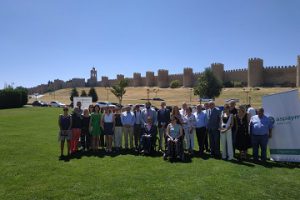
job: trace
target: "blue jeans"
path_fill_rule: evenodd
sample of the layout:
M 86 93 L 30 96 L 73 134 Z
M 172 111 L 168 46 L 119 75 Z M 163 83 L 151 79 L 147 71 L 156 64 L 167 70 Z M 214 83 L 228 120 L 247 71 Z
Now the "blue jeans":
M 211 150 L 211 154 L 212 156 L 216 156 L 219 157 L 220 155 L 220 131 L 217 129 L 210 129 L 208 130 L 209 136 L 210 146 Z
M 259 146 L 261 149 L 261 159 L 262 161 L 266 161 L 267 157 L 266 154 L 268 139 L 268 134 L 264 135 L 251 135 L 251 138 L 253 150 L 253 158 L 254 160 L 258 160 L 258 152 Z

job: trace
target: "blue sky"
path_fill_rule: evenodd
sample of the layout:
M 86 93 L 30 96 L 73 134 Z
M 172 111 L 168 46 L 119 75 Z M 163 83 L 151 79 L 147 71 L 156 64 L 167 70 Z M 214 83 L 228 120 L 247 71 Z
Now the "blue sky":
M 296 65 L 296 56 L 300 54 L 300 1 L 296 0 L 163 0 L 79 0 L 19 0 L 0 0 L 0 89 L 5 83 L 30 87 L 58 78 L 66 81 L 74 77 L 88 78 L 90 69 L 94 66 L 98 69 L 98 79 L 104 75 L 115 78 L 117 74 L 123 74 L 128 77 L 132 77 L 133 72 L 141 72 L 143 76 L 148 69 L 157 73 L 158 68 L 168 69 L 170 74 L 181 73 L 184 67 L 191 67 L 198 73 L 215 61 L 225 63 L 225 69 L 229 69 L 246 67 L 248 58 L 253 57 L 259 57 L 264 59 L 265 66 L 290 65 Z

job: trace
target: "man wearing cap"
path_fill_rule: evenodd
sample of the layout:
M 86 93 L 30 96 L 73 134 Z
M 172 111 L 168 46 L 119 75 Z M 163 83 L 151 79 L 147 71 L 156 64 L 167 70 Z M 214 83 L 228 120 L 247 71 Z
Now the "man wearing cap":
M 133 127 L 135 123 L 135 119 L 134 114 L 135 113 L 131 112 L 131 108 L 132 107 L 129 106 L 125 107 L 126 111 L 122 113 L 121 117 L 121 121 L 123 126 L 123 130 L 125 139 L 125 149 L 128 149 L 128 137 L 129 135 L 130 145 L 130 149 L 133 149 Z
M 271 121 L 268 117 L 264 115 L 264 111 L 263 107 L 258 109 L 258 114 L 251 117 L 250 124 L 250 129 L 251 139 L 253 150 L 253 156 L 254 162 L 258 162 L 258 150 L 260 145 L 261 151 L 261 161 L 265 163 L 267 158 L 266 154 L 268 139 L 269 138 L 271 138 L 273 125 Z

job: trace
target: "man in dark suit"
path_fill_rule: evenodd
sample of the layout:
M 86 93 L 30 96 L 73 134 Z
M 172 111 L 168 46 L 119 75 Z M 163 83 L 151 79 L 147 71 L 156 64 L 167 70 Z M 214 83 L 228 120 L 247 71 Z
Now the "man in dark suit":
M 147 121 L 145 125 L 143 127 L 141 133 L 141 143 L 142 149 L 143 147 L 142 153 L 146 154 L 150 154 L 153 150 L 154 145 L 156 137 L 157 131 L 157 126 L 152 123 L 152 119 L 149 115 L 149 117 L 147 117 Z
M 167 126 L 170 122 L 170 110 L 166 108 L 166 104 L 167 103 L 163 102 L 161 104 L 161 109 L 158 110 L 157 117 L 159 132 L 159 150 L 162 150 L 162 141 L 165 140 L 166 136 L 165 138 L 166 128 Z M 165 148 L 166 146 L 166 140 L 165 142 Z
M 212 101 L 210 101 L 209 104 L 210 108 L 208 111 L 208 121 L 207 125 L 209 136 L 210 145 L 211 151 L 211 156 L 215 157 L 216 158 L 220 158 L 220 130 L 219 132 L 220 127 L 221 113 L 219 109 L 215 107 L 215 103 Z

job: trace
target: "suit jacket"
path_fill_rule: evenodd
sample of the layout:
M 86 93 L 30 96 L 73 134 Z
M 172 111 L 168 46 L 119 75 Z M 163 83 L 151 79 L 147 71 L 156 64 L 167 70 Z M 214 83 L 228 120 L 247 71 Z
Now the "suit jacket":
M 220 126 L 221 117 L 221 113 L 220 111 L 216 106 L 214 109 L 210 109 L 208 112 L 208 119 L 207 128 L 212 129 L 218 129 Z
M 147 116 L 149 115 L 152 119 L 152 122 L 155 126 L 157 122 L 157 112 L 152 108 L 151 108 L 147 110 L 146 108 L 142 110 L 142 117 L 141 119 L 143 124 L 146 124 L 147 120 Z
M 165 128 L 170 122 L 170 110 L 168 109 L 163 109 L 165 110 L 163 114 L 161 114 L 162 110 L 161 108 L 160 110 L 158 110 L 157 114 L 158 128 L 161 128 L 162 126 L 161 124 L 162 122 L 165 123 Z
M 147 125 L 144 125 L 142 128 L 141 132 L 141 136 L 146 134 L 149 135 L 150 133 L 152 141 L 155 141 L 157 133 L 157 125 L 156 127 L 153 123 L 150 129 L 151 130 L 148 130 Z

